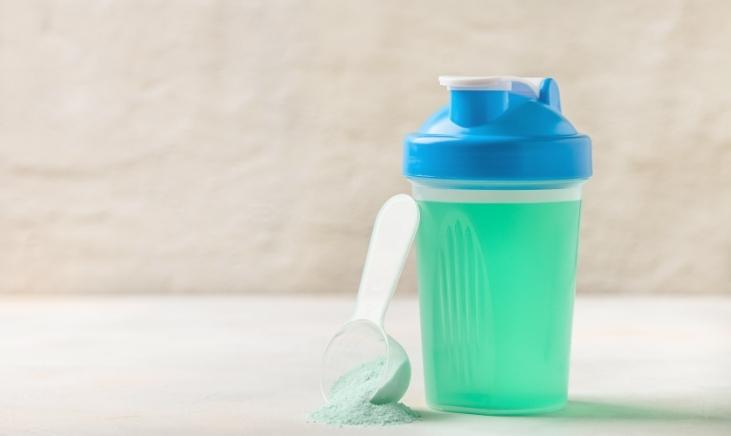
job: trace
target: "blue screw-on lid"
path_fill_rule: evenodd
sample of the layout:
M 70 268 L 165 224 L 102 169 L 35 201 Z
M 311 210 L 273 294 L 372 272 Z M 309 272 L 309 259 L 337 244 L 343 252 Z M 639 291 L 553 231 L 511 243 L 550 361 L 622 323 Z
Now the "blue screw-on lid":
M 506 76 L 502 77 L 440 77 L 440 83 L 448 87 L 451 95 L 450 105 L 439 110 L 422 125 L 420 131 L 407 135 L 404 146 L 404 174 L 411 178 L 512 181 L 570 180 L 588 178 L 592 175 L 590 138 L 578 132 L 562 114 L 558 86 L 552 78 L 523 78 Z

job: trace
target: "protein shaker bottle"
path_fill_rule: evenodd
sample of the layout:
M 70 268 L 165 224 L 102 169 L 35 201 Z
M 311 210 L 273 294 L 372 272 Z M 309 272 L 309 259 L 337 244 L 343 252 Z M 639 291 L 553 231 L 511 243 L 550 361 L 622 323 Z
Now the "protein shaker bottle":
M 450 90 L 451 104 L 435 113 L 417 132 L 407 136 L 404 149 L 404 175 L 412 182 L 413 194 L 420 207 L 421 223 L 416 237 L 425 383 L 428 404 L 433 408 L 449 411 L 487 414 L 530 414 L 560 409 L 566 402 L 582 185 L 591 175 L 591 141 L 562 116 L 557 83 L 549 78 L 487 77 L 441 77 L 439 82 Z

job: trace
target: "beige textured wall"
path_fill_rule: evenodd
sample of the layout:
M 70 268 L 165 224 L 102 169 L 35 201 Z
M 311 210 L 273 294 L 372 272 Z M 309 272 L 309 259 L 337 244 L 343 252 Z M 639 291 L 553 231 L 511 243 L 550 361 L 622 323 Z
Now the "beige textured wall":
M 579 129 L 592 135 L 595 146 L 595 177 L 586 187 L 578 288 L 583 292 L 731 292 L 731 1 L 653 1 L 472 1 L 20 1 L 0 1 L 0 292 L 355 292 L 372 219 L 383 199 L 409 188 L 400 175 L 401 139 L 447 98 L 435 80 L 439 73 L 553 75 L 562 87 L 564 109 Z M 403 289 L 415 289 L 413 264 L 403 282 Z

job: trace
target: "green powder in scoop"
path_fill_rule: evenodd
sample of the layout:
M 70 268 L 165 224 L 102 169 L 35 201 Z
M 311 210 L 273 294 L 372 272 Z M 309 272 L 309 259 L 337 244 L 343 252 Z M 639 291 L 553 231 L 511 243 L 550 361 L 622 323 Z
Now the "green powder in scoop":
M 381 358 L 358 366 L 341 377 L 335 382 L 331 390 L 330 403 L 313 412 L 310 416 L 311 421 L 333 425 L 358 425 L 362 426 L 375 425 L 389 425 L 409 423 L 419 418 L 418 414 L 402 403 L 372 404 L 370 398 L 378 385 L 379 377 L 384 366 L 384 359 Z

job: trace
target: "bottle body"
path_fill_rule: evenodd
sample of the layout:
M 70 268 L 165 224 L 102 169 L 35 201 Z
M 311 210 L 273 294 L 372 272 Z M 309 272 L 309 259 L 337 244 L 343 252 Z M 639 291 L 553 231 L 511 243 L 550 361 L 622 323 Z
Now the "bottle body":
M 412 179 L 413 193 L 420 207 L 421 223 L 417 235 L 417 250 L 424 371 L 427 402 L 434 408 L 449 411 L 491 414 L 522 414 L 543 412 L 558 409 L 566 403 L 581 198 L 581 180 L 518 185 L 472 182 L 467 185 L 446 181 Z

